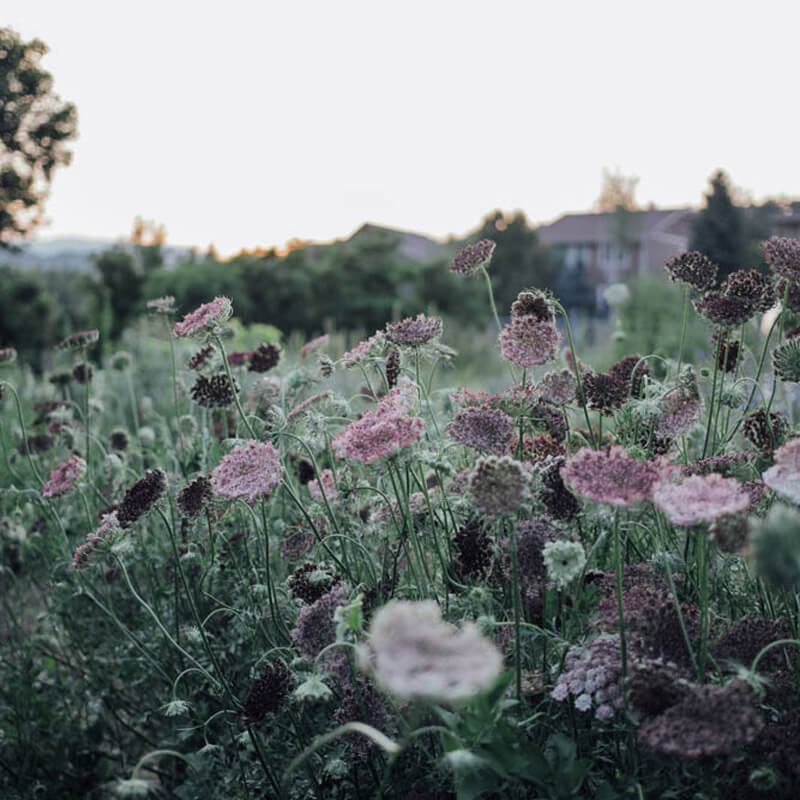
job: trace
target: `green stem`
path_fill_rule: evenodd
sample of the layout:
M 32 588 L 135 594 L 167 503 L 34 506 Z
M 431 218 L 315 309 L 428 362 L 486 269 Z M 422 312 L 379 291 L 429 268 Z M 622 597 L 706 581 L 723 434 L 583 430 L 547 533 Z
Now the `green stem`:
M 684 288 L 683 307 L 683 314 L 682 325 L 679 348 L 679 354 L 677 370 L 677 374 L 679 377 L 681 371 L 683 351 L 687 327 L 689 298 L 689 288 L 687 284 Z
M 521 633 L 520 629 L 522 613 L 519 580 L 518 558 L 516 528 L 512 520 L 511 523 L 511 538 L 512 570 L 512 589 L 514 601 L 515 650 L 516 693 L 518 702 L 522 702 L 521 675 Z
M 219 336 L 215 334 L 214 339 L 215 343 L 220 353 L 223 363 L 230 385 L 238 412 L 253 439 L 258 439 L 254 429 L 243 409 L 240 399 L 229 364 L 224 346 Z
M 619 511 L 615 508 L 614 515 L 614 546 L 616 581 L 616 589 L 619 624 L 622 683 L 625 687 L 627 676 L 627 644 L 624 615 L 623 592 L 623 565 L 619 525 Z M 627 701 L 625 692 L 623 690 L 623 699 L 626 715 L 627 713 Z

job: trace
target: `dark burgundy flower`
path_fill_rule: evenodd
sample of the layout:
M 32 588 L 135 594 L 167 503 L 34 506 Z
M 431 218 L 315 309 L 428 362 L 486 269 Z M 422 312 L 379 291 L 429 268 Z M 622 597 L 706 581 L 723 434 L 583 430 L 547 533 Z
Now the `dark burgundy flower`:
M 297 567 L 287 579 L 287 586 L 291 596 L 302 600 L 307 604 L 313 604 L 340 582 L 341 578 L 330 564 L 307 562 Z
M 227 406 L 234 402 L 234 392 L 239 390 L 235 383 L 233 387 L 226 373 L 220 373 L 209 378 L 199 374 L 190 391 L 192 399 L 201 406 L 209 408 Z
M 144 477 L 127 490 L 117 510 L 117 518 L 120 526 L 124 528 L 128 527 L 149 511 L 166 491 L 166 475 L 160 468 L 146 472 Z
M 278 345 L 272 344 L 262 344 L 250 355 L 249 371 L 260 373 L 265 373 L 274 368 L 279 363 L 281 355 L 281 349 Z
M 184 487 L 179 493 L 176 499 L 176 503 L 182 514 L 186 517 L 195 518 L 200 514 L 212 497 L 213 493 L 210 479 L 204 475 L 200 475 Z
M 72 374 L 73 378 L 79 383 L 84 385 L 92 380 L 93 374 L 93 369 L 88 363 L 79 363 L 73 367 Z
M 459 579 L 485 577 L 491 566 L 493 559 L 491 541 L 486 533 L 484 525 L 475 517 L 470 517 L 458 530 L 453 540 L 453 548 L 455 555 L 454 565 L 456 574 Z
M 599 411 L 603 415 L 610 416 L 624 404 L 629 394 L 629 380 L 619 374 L 598 373 L 585 375 L 583 379 L 583 391 L 588 408 Z
M 719 267 L 700 251 L 689 251 L 674 258 L 665 264 L 665 268 L 671 280 L 683 282 L 703 291 L 714 285 Z
M 633 355 L 625 357 L 616 363 L 609 369 L 608 374 L 617 379 L 625 382 L 628 388 L 628 392 L 631 397 L 640 398 L 643 396 L 645 378 L 650 374 L 646 361 L 643 361 L 639 355 Z
M 393 347 L 386 360 L 385 369 L 387 384 L 390 389 L 396 387 L 400 372 L 401 367 L 400 350 L 398 347 Z
M 768 275 L 757 270 L 738 270 L 730 274 L 723 283 L 721 289 L 722 293 L 730 297 L 738 298 L 753 307 L 756 311 L 763 312 L 769 311 L 775 304 L 777 299 L 773 282 Z
M 214 351 L 214 347 L 212 345 L 208 345 L 196 352 L 189 360 L 187 364 L 188 367 L 193 370 L 198 370 L 203 368 L 209 361 L 213 355 Z
M 267 666 L 253 684 L 246 699 L 243 712 L 246 719 L 251 722 L 261 722 L 270 714 L 278 713 L 284 706 L 295 685 L 295 679 L 293 674 L 283 661 L 277 660 L 272 664 Z
M 712 322 L 723 327 L 730 327 L 742 324 L 751 318 L 755 312 L 754 306 L 749 302 L 739 297 L 726 295 L 719 291 L 709 291 L 695 301 L 695 307 L 698 312 Z
M 762 452 L 770 452 L 776 447 L 783 444 L 789 431 L 789 424 L 787 418 L 779 412 L 770 412 L 769 419 L 762 408 L 746 416 L 742 429 L 743 434 L 753 445 L 758 450 Z

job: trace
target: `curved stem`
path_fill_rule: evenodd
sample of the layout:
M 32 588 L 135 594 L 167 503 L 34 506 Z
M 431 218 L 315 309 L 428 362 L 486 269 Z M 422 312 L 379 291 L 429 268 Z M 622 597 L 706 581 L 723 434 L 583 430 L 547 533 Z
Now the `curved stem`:
M 219 336 L 215 334 L 214 340 L 220 353 L 239 415 L 245 424 L 252 438 L 257 440 L 258 438 L 250 421 L 243 409 L 241 402 L 228 361 L 226 352 L 222 342 Z

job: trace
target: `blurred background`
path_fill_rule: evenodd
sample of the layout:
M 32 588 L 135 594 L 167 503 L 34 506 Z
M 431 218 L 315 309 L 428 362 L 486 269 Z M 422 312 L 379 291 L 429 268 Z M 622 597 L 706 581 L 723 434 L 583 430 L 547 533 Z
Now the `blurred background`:
M 544 4 L 523 2 L 473 3 L 172 3 L 24 2 L 4 3 L 0 27 L 0 347 L 13 346 L 34 372 L 50 368 L 53 345 L 72 331 L 99 327 L 101 360 L 121 347 L 138 348 L 150 333 L 143 315 L 147 299 L 174 294 L 180 314 L 218 295 L 229 295 L 242 326 L 271 325 L 285 341 L 302 342 L 326 332 L 341 351 L 392 320 L 424 311 L 445 317 L 445 342 L 460 352 L 461 379 L 483 371 L 495 342 L 483 284 L 448 273 L 447 264 L 461 246 L 487 236 L 498 243 L 490 272 L 501 317 L 522 287 L 550 288 L 570 311 L 582 346 L 600 369 L 625 352 L 672 354 L 678 348 L 681 296 L 663 277 L 663 262 L 686 249 L 701 249 L 721 265 L 721 277 L 737 267 L 764 268 L 758 243 L 771 234 L 800 237 L 800 174 L 791 88 L 799 7 L 793 2 L 763 2 L 756 17 L 729 4 L 675 2 L 663 7 L 631 2 Z M 690 331 L 691 347 L 708 347 L 703 328 Z

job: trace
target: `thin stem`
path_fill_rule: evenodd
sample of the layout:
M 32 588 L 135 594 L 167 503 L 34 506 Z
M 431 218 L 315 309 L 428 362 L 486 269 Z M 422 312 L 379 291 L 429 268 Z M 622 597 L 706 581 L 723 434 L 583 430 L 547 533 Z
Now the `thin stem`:
M 689 299 L 689 287 L 687 284 L 684 288 L 683 305 L 683 312 L 682 325 L 679 348 L 679 353 L 677 369 L 677 375 L 680 375 L 682 364 L 683 351 L 687 327 Z
M 214 340 L 220 353 L 239 415 L 245 424 L 250 434 L 253 439 L 258 439 L 254 429 L 243 409 L 240 399 L 229 364 L 224 346 L 219 336 L 215 334 Z
M 522 613 L 520 593 L 516 527 L 511 520 L 511 543 L 512 565 L 512 588 L 514 605 L 515 651 L 516 693 L 518 702 L 521 702 L 522 698 L 521 679 L 521 636 L 520 626 Z

